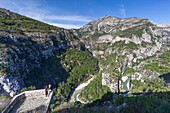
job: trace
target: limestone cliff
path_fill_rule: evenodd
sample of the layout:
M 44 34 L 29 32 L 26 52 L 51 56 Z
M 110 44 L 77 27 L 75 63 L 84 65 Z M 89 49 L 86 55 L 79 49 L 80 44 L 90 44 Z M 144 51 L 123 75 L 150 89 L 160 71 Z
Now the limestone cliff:
M 75 37 L 69 30 L 65 30 L 65 29 L 52 26 L 46 24 L 29 18 L 9 11 L 4 9 L 0 9 L 0 82 L 3 86 L 4 89 L 9 93 L 14 94 L 27 85 L 37 85 L 39 80 L 40 81 L 43 79 L 47 79 L 49 83 L 56 79 L 56 81 L 60 78 L 56 75 L 58 74 L 51 73 L 53 72 L 49 73 L 44 78 L 40 79 L 43 75 L 36 70 L 35 69 L 39 69 L 43 68 L 42 62 L 46 61 L 47 60 L 58 53 L 62 52 L 69 48 L 69 49 L 74 48 L 81 49 L 81 44 L 78 38 Z M 33 83 L 29 83 L 31 82 L 29 77 L 34 77 L 34 78 L 37 82 Z M 34 69 L 35 73 L 31 73 Z M 49 70 L 47 70 L 43 72 L 47 72 Z M 38 75 L 35 75 L 36 71 Z

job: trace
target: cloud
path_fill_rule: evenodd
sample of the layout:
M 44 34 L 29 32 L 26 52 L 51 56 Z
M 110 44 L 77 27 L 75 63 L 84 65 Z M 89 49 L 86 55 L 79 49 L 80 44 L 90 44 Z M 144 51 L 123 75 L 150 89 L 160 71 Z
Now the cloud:
M 119 11 L 122 16 L 125 17 L 126 17 L 126 12 L 124 4 L 121 4 L 120 7 Z
M 30 0 L 26 2 L 22 0 L 12 0 L 14 1 L 8 0 L 2 0 L 4 1 L 0 1 L 0 7 L 5 8 L 12 11 L 26 16 L 43 22 L 54 25 L 60 27 L 67 28 L 65 29 L 72 28 L 77 28 L 82 27 L 79 25 L 83 25 L 87 22 L 91 21 L 91 18 L 86 16 L 78 15 L 73 14 L 73 13 L 70 15 L 71 12 L 65 12 L 58 9 L 53 9 L 47 6 L 46 7 L 47 1 L 48 0 Z M 60 13 L 62 12 L 66 14 L 67 15 L 61 15 Z M 62 25 L 61 23 L 62 21 Z
M 48 24 L 60 27 L 68 29 L 72 29 L 73 28 L 77 29 L 81 27 L 82 27 L 82 26 L 71 24 L 66 24 L 54 23 L 48 23 Z
M 68 21 L 81 22 L 88 22 L 92 20 L 87 17 L 81 16 L 76 16 L 78 15 L 74 16 L 70 16 L 66 15 L 61 16 L 51 15 L 50 16 L 46 16 L 45 19 L 52 20 L 57 20 Z
M 48 14 L 49 12 L 49 11 L 43 8 L 39 8 L 41 5 L 42 4 L 37 1 L 39 0 L 35 1 L 30 1 L 32 0 L 25 2 L 26 1 L 17 0 L 19 1 L 13 0 L 14 1 L 7 0 L 3 0 L 5 1 L 0 1 L 0 7 L 5 8 L 11 11 L 27 16 L 41 21 L 43 20 L 44 16 Z

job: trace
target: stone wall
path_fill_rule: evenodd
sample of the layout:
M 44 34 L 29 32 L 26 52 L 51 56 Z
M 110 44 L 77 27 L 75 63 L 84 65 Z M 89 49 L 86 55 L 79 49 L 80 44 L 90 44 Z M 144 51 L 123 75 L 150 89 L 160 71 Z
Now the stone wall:
M 51 93 L 48 100 L 46 104 L 47 106 L 47 108 L 45 112 L 46 113 L 48 112 L 50 108 L 50 104 L 52 103 L 53 93 L 52 91 Z
M 13 98 L 11 101 L 2 112 L 3 113 L 9 113 L 13 107 L 17 104 L 18 101 L 24 98 L 26 98 L 25 95 L 25 93 L 20 93 L 22 94 L 17 95 L 14 97 Z
M 22 99 L 26 99 L 31 97 L 38 98 L 43 95 L 44 97 L 45 95 L 44 89 L 40 89 L 42 90 L 38 90 L 26 91 L 13 97 L 13 98 L 9 104 L 7 106 L 2 112 L 3 113 L 9 113 L 17 103 L 18 102 Z M 46 107 L 46 109 L 44 109 L 44 113 L 47 113 L 49 108 L 50 104 L 53 94 L 53 92 L 51 92 L 49 98 L 48 99 L 44 104 Z

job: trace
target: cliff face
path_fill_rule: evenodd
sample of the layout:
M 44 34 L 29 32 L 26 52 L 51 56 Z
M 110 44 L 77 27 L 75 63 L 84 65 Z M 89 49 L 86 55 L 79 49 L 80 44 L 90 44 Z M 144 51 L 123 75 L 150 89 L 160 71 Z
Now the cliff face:
M 27 85 L 36 85 L 36 82 L 34 84 L 28 83 L 30 82 L 29 78 L 34 76 L 35 81 L 42 81 L 41 80 L 42 73 L 39 73 L 38 69 L 45 68 L 41 66 L 46 66 L 45 64 L 41 65 L 46 61 L 47 61 L 52 57 L 68 49 L 74 48 L 81 49 L 80 47 L 81 43 L 80 42 L 70 31 L 45 24 L 35 20 L 16 14 L 4 9 L 0 9 L 0 65 L 0 82 L 5 90 L 10 93 L 13 94 L 17 92 L 22 88 Z M 56 75 L 56 73 L 53 77 L 54 73 L 50 72 L 42 79 L 46 79 L 51 80 L 47 83 L 49 83 L 53 80 L 56 80 L 60 78 Z M 32 70 L 34 70 L 34 73 L 32 73 Z M 49 72 L 47 71 L 49 70 L 45 71 L 43 72 Z M 36 72 L 37 74 L 35 75 Z

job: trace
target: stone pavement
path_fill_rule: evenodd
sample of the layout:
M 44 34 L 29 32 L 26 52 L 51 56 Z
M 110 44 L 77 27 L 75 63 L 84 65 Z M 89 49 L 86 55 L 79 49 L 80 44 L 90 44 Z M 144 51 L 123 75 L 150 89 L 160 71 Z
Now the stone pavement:
M 22 93 L 15 96 L 12 100 L 2 112 L 3 113 L 47 113 L 49 106 L 53 95 L 53 91 L 52 93 L 51 91 L 49 97 L 46 97 L 45 94 L 44 89 L 40 89 L 42 90 L 38 90 L 26 91 Z
M 11 112 L 9 113 L 20 113 L 31 112 L 32 110 L 36 110 L 36 112 L 40 111 L 38 112 L 43 113 L 47 107 L 45 104 L 48 99 L 48 97 L 42 96 L 38 98 L 30 97 L 28 97 L 19 101 L 13 108 Z

